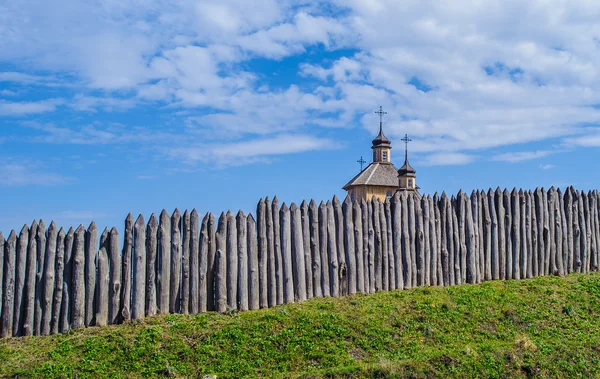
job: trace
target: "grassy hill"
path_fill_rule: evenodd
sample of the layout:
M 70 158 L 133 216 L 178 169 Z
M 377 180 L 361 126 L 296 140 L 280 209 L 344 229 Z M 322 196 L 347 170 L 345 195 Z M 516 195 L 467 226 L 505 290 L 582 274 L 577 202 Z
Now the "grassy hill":
M 427 288 L 336 298 L 316 299 L 303 303 L 277 307 L 272 309 L 225 315 L 207 314 L 193 316 L 177 315 L 161 316 L 126 325 L 81 330 L 60 336 L 24 338 L 0 341 L 0 377 L 201 377 L 214 374 L 219 378 L 260 377 L 347 378 L 424 377 L 600 377 L 600 273 L 517 281 L 500 281 L 443 288 Z

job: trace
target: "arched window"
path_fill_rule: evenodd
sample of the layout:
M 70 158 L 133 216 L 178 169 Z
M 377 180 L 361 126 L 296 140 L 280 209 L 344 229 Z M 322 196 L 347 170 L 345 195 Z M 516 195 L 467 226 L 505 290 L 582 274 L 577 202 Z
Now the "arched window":
M 388 160 L 388 155 L 387 151 L 383 151 L 382 161 L 385 162 L 389 161 Z
M 413 181 L 412 179 L 408 179 L 408 187 L 411 188 L 413 187 Z

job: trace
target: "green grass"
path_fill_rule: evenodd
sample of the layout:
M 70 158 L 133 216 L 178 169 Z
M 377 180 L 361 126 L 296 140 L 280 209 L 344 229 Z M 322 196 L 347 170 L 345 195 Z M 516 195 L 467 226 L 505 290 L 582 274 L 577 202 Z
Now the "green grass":
M 172 315 L 149 318 L 140 323 L 82 330 L 59 336 L 20 338 L 0 341 L 0 376 L 5 377 L 200 377 L 213 374 L 220 378 L 260 377 L 291 378 L 482 377 L 498 378 L 515 377 L 600 377 L 600 273 L 516 281 L 499 281 L 443 288 L 428 288 L 313 300 L 264 310 L 222 315 L 212 313 L 193 316 Z

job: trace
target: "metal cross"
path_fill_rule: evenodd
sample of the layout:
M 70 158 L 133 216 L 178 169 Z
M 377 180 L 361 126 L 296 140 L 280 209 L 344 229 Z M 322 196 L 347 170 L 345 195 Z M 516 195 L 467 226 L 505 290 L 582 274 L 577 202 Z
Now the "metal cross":
M 380 106 L 379 110 L 374 112 L 374 113 L 379 114 L 380 118 L 380 124 L 382 123 L 382 119 L 384 114 L 387 114 L 387 112 L 385 112 L 382 110 L 382 106 Z
M 360 161 L 359 159 L 357 162 L 360 163 L 361 167 L 361 173 L 363 170 L 363 166 L 366 162 L 361 155 Z
M 401 139 L 405 144 L 405 156 L 407 159 L 408 143 L 412 141 L 413 140 L 409 139 L 407 134 L 405 134 L 405 137 Z

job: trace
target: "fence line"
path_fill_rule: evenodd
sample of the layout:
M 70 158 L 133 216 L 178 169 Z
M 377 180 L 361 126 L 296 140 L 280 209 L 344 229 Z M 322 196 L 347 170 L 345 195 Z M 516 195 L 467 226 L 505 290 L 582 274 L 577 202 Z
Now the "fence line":
M 470 196 L 460 190 L 456 196 L 438 195 L 421 197 L 399 193 L 383 202 L 376 199 L 340 202 L 338 198 L 318 204 L 314 201 L 279 205 L 279 200 L 260 199 L 255 215 L 229 211 L 217 217 L 208 213 L 201 221 L 197 211 L 153 214 L 146 224 L 142 214 L 135 221 L 131 214 L 126 217 L 122 250 L 117 228 L 105 229 L 99 239 L 96 224 L 66 231 L 52 222 L 47 228 L 43 220 L 23 227 L 19 233 L 12 229 L 7 239 L 0 231 L 0 333 L 1 337 L 57 334 L 84 327 L 110 325 L 164 313 L 200 313 L 213 310 L 220 312 L 254 310 L 312 298 L 412 288 L 418 286 L 445 286 L 491 280 L 520 279 L 598 270 L 600 243 L 600 195 L 598 191 L 582 192 L 570 187 L 564 192 L 553 187 L 546 191 L 501 190 L 473 191 Z

